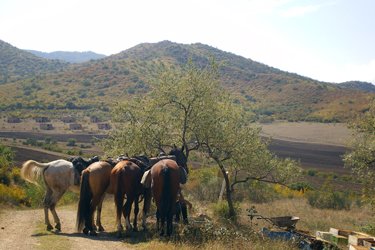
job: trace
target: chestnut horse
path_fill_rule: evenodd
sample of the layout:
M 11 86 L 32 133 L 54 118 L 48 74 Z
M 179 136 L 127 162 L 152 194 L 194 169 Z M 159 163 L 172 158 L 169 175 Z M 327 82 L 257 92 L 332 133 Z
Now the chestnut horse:
M 169 154 L 170 155 L 176 155 L 176 161 L 168 159 L 162 160 L 153 165 L 151 169 L 151 188 L 155 203 L 156 203 L 157 209 L 156 216 L 157 214 L 157 226 L 158 230 L 161 230 L 160 237 L 164 236 L 164 226 L 165 220 L 167 223 L 167 235 L 169 236 L 172 234 L 173 228 L 172 220 L 173 216 L 174 208 L 177 198 L 180 182 L 180 171 L 184 171 L 179 169 L 179 165 L 180 166 L 187 170 L 187 164 L 186 166 L 187 159 L 183 152 L 183 148 L 179 151 L 175 146 Z
M 45 218 L 45 223 L 47 226 L 47 230 L 54 229 L 50 222 L 48 209 L 50 210 L 54 218 L 56 224 L 55 227 L 57 230 L 61 230 L 61 223 L 55 209 L 57 203 L 68 189 L 74 192 L 78 193 L 80 188 L 80 183 L 75 182 L 75 180 L 79 175 L 77 169 L 73 167 L 73 163 L 62 159 L 46 163 L 40 163 L 33 160 L 29 160 L 24 163 L 21 170 L 21 177 L 25 180 L 38 186 L 40 185 L 35 181 L 38 177 L 42 176 L 45 189 L 45 196 L 43 201 Z M 86 161 L 81 158 L 79 160 L 81 167 L 85 168 L 93 162 L 98 161 L 98 157 L 96 156 Z M 100 224 L 100 211 L 98 214 Z
M 114 193 L 110 184 L 110 175 L 112 168 L 119 162 L 111 158 L 105 160 L 93 163 L 82 172 L 81 180 L 80 195 L 78 204 L 77 219 L 77 228 L 79 233 L 82 229 L 85 234 L 95 235 L 97 234 L 93 225 L 93 215 L 96 207 L 101 208 L 105 193 L 112 194 Z M 99 227 L 99 231 L 104 231 L 104 229 L 100 223 Z M 97 216 L 97 223 L 100 222 L 100 216 Z M 100 215 L 99 209 L 97 214 Z
M 141 162 L 137 161 L 133 162 L 128 160 L 122 160 L 115 166 L 111 172 L 110 177 L 110 181 L 112 185 L 114 193 L 114 199 L 116 207 L 117 216 L 116 217 L 117 225 L 118 232 L 117 237 L 122 237 L 122 232 L 121 217 L 123 213 L 125 219 L 126 227 L 126 234 L 129 235 L 131 228 L 130 221 L 129 223 L 130 217 L 131 209 L 133 202 L 135 202 L 134 213 L 133 231 L 137 231 L 137 217 L 139 210 L 138 200 L 140 195 L 144 193 L 144 189 L 142 186 L 141 181 L 144 171 L 147 166 Z M 144 197 L 145 199 L 144 209 L 143 226 L 144 230 L 146 230 L 146 220 L 145 211 L 148 205 L 145 203 L 150 200 L 148 197 Z M 125 194 L 127 199 L 124 206 L 124 200 Z M 148 191 L 144 195 L 150 195 Z

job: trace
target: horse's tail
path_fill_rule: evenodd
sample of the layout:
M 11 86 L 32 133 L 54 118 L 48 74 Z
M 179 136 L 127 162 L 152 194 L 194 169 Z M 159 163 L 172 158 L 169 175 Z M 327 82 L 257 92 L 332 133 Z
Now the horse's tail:
M 116 209 L 116 214 L 117 212 L 116 218 L 116 222 L 118 222 L 121 220 L 122 210 L 124 202 L 124 194 L 122 191 L 122 184 L 121 186 L 123 176 L 126 174 L 125 168 L 120 168 L 115 172 L 117 179 L 115 182 L 116 183 L 112 183 L 114 192 L 114 197 Z
M 21 177 L 25 180 L 29 182 L 35 184 L 33 185 L 39 186 L 39 185 L 36 181 L 36 179 L 40 178 L 40 177 L 42 173 L 49 165 L 49 163 L 40 163 L 33 160 L 28 160 L 22 165 L 21 172 Z
M 163 177 L 162 200 L 161 198 L 161 218 L 162 222 L 166 220 L 167 216 L 171 211 L 169 211 L 170 209 L 170 197 L 171 183 L 171 179 L 170 168 L 166 165 L 162 167 Z
M 92 198 L 92 194 L 89 182 L 90 171 L 83 171 L 82 175 L 79 200 L 78 205 L 77 217 L 77 221 L 76 226 L 79 233 L 83 228 L 85 220 L 87 222 L 90 215 L 90 203 Z

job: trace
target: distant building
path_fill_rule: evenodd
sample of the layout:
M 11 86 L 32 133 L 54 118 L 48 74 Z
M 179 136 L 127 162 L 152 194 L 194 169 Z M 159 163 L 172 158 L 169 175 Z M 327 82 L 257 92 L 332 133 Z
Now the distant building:
M 100 118 L 96 117 L 90 117 L 90 122 L 93 123 L 97 123 L 101 121 Z
M 42 123 L 43 122 L 48 122 L 49 121 L 48 117 L 37 117 L 35 118 L 36 122 Z
M 76 121 L 77 120 L 73 117 L 63 117 L 63 122 L 66 123 L 72 123 Z
M 106 130 L 111 128 L 110 124 L 106 123 L 98 123 L 100 124 L 96 124 L 98 125 L 98 129 L 106 129 Z
M 19 117 L 8 117 L 7 120 L 8 123 L 20 123 L 21 121 Z
M 78 124 L 74 123 L 69 125 L 70 129 L 75 130 L 81 130 L 82 128 L 82 124 Z
M 52 130 L 53 128 L 52 124 L 40 124 L 40 130 Z

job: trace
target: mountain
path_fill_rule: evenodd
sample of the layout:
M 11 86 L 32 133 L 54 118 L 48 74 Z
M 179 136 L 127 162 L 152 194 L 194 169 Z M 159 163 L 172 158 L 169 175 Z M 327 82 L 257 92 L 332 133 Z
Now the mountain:
M 349 88 L 362 90 L 367 92 L 371 92 L 375 93 L 375 86 L 372 84 L 368 82 L 354 81 L 347 81 L 349 82 L 340 83 L 340 85 Z
M 68 63 L 57 60 L 46 60 L 36 56 L 28 52 L 19 49 L 1 40 L 0 41 L 0 85 L 25 79 L 38 75 L 51 73 L 55 73 L 67 70 Z
M 41 57 L 45 59 L 55 59 L 71 63 L 79 63 L 87 61 L 101 58 L 106 57 L 106 55 L 100 54 L 95 53 L 91 51 L 81 52 L 74 52 L 58 51 L 47 53 L 48 52 L 43 52 L 32 50 L 24 50 L 35 55 Z
M 0 109 L 6 112 L 15 112 L 21 107 L 29 113 L 33 110 L 53 113 L 62 110 L 85 110 L 99 112 L 108 111 L 114 102 L 123 100 L 137 94 L 142 95 L 150 90 L 150 82 L 156 78 L 159 63 L 163 63 L 179 70 L 182 64 L 186 64 L 190 57 L 198 67 L 203 68 L 209 63 L 208 57 L 212 56 L 216 61 L 225 61 L 219 81 L 223 88 L 232 94 L 235 103 L 242 103 L 246 110 L 250 110 L 255 113 L 260 121 L 266 122 L 275 119 L 283 119 L 293 121 L 342 122 L 352 117 L 357 112 L 363 112 L 367 107 L 369 99 L 375 94 L 331 83 L 321 82 L 277 69 L 231 53 L 198 43 L 189 45 L 175 43 L 168 41 L 163 41 L 158 43 L 144 43 L 114 55 L 77 64 L 70 64 L 63 66 L 60 72 L 40 74 L 15 82 L 0 86 Z M 19 53 L 28 53 L 18 49 L 14 48 Z M 29 61 L 30 65 L 38 62 Z

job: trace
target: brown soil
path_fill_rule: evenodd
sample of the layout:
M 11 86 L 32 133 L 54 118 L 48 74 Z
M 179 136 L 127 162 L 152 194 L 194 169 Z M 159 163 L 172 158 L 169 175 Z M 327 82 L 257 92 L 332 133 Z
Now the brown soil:
M 0 217 L 0 250 L 17 249 L 34 249 L 41 245 L 41 240 L 49 234 L 47 231 L 42 233 L 37 233 L 40 227 L 39 224 L 44 224 L 44 213 L 42 209 L 37 210 L 13 211 L 7 212 Z M 76 209 L 59 209 L 58 207 L 57 212 L 62 224 L 62 231 L 60 232 L 54 230 L 51 232 L 60 236 L 59 241 L 63 241 L 55 244 L 65 244 L 71 246 L 67 249 L 132 249 L 126 247 L 123 240 L 115 238 L 107 232 L 99 232 L 97 237 L 87 236 L 81 233 L 76 233 L 75 225 L 76 215 Z M 63 249 L 64 247 L 60 245 L 57 249 Z M 53 248 L 53 243 L 50 244 Z

